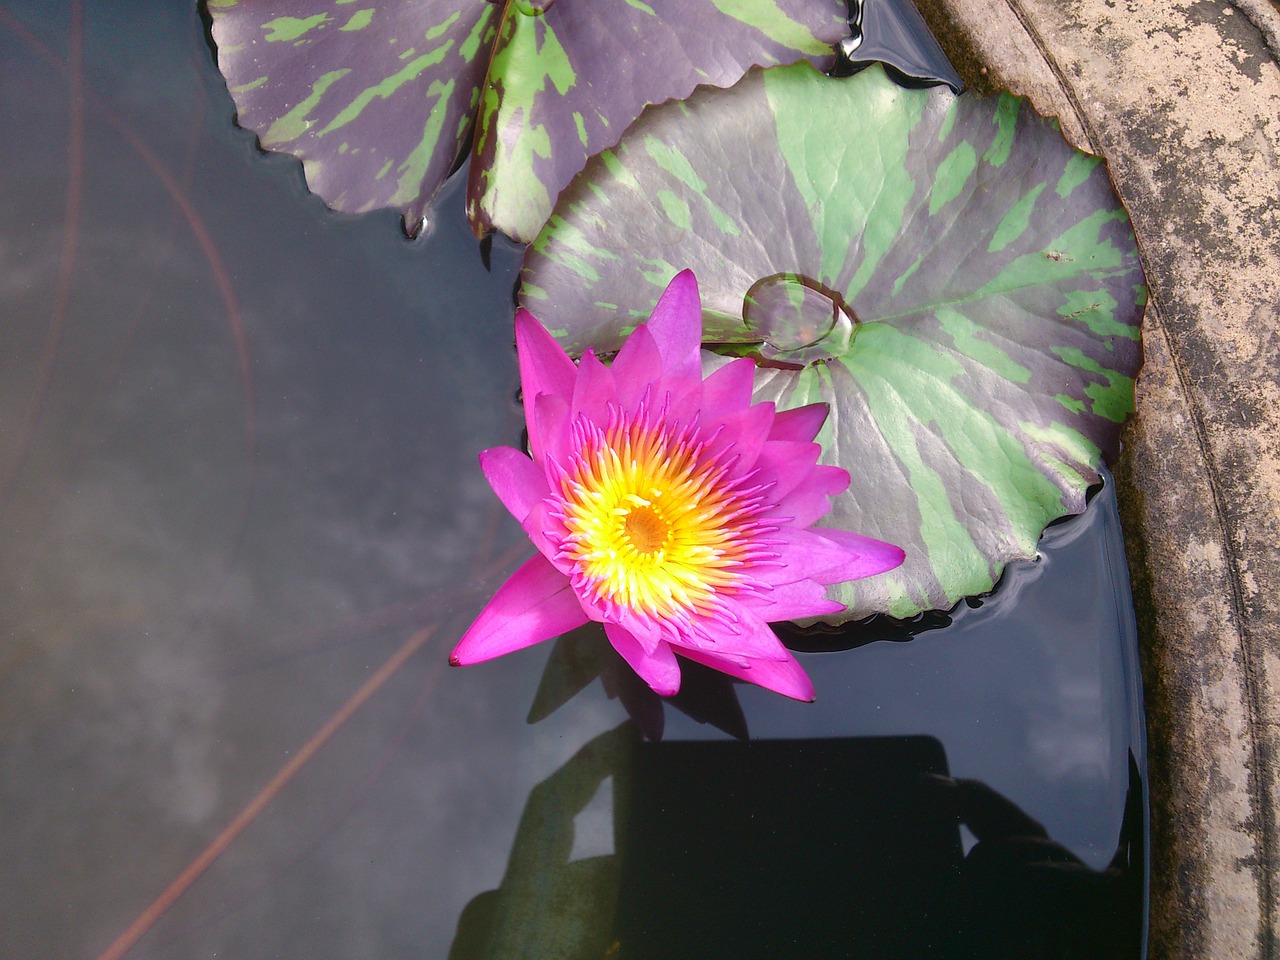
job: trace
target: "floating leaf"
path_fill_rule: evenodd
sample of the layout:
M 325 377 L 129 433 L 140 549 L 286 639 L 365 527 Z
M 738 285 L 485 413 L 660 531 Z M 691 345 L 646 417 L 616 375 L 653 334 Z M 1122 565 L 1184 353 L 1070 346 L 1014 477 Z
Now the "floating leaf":
M 993 98 L 900 88 L 877 66 L 848 79 L 831 79 L 800 65 L 752 72 L 730 90 L 701 89 L 686 102 L 647 110 L 614 150 L 604 152 L 564 191 L 546 228 L 526 254 L 521 300 L 573 351 L 614 349 L 678 269 L 692 266 L 703 291 L 705 340 L 756 344 L 769 363 L 758 372 L 756 396 L 788 407 L 825 399 L 833 410 L 820 438 L 828 461 L 849 469 L 854 482 L 824 523 L 900 544 L 908 562 L 891 573 L 837 589 L 851 619 L 881 611 L 904 617 L 991 590 L 1008 560 L 1034 557 L 1039 534 L 1052 519 L 1081 511 L 1100 462 L 1115 453 L 1141 359 L 1139 324 L 1146 293 L 1133 234 L 1100 160 L 1068 146 L 1055 126 L 1012 95 Z
M 303 160 L 309 187 L 337 210 L 358 211 L 396 207 L 415 230 L 435 192 L 455 166 L 479 110 L 467 212 L 478 235 L 496 229 L 528 241 L 542 226 L 559 191 L 595 152 L 614 143 L 645 105 L 688 95 L 699 84 L 731 85 L 753 64 L 792 63 L 804 57 L 825 69 L 835 63 L 834 47 L 848 32 L 845 0 L 562 0 L 545 0 L 397 0 L 208 0 L 219 63 L 246 127 L 258 133 L 265 148 L 292 153 Z
M 501 7 L 479 0 L 400 0 L 390 3 L 362 0 L 208 0 L 219 65 L 237 105 L 240 124 L 257 132 L 264 148 L 292 153 L 303 161 L 309 188 L 337 210 L 357 212 L 386 207 L 400 209 L 410 230 L 417 229 L 434 194 L 454 168 L 468 139 Z
M 834 45 L 849 33 L 845 0 L 623 0 L 562 0 L 539 15 L 527 15 L 509 7 L 498 38 L 482 104 L 468 192 L 468 215 L 478 235 L 495 228 L 525 242 L 532 239 L 545 222 L 556 196 L 592 155 L 613 144 L 646 105 L 689 96 L 698 84 L 730 86 L 751 66 L 795 62 L 807 58 L 825 70 L 835 62 Z

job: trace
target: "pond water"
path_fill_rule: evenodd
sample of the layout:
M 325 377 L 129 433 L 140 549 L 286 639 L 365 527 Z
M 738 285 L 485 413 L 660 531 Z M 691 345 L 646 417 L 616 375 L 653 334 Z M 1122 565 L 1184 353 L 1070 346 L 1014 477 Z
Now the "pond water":
M 445 660 L 462 629 L 530 547 L 479 475 L 477 452 L 520 438 L 510 300 L 521 251 L 498 238 L 484 255 L 463 222 L 460 177 L 448 184 L 427 232 L 406 241 L 393 214 L 336 216 L 307 193 L 296 161 L 262 154 L 234 118 L 195 11 L 157 0 L 127 4 L 0 3 L 0 790 L 0 957 L 457 957 L 1140 957 L 1145 919 L 1145 755 L 1135 633 L 1114 496 L 1105 486 L 1082 517 L 1047 530 L 1039 562 L 1014 565 L 993 597 L 907 627 L 877 620 L 833 637 L 794 637 L 819 696 L 808 706 L 696 672 L 674 705 L 647 698 L 585 636 L 456 671 Z M 645 742 L 628 715 L 664 732 Z

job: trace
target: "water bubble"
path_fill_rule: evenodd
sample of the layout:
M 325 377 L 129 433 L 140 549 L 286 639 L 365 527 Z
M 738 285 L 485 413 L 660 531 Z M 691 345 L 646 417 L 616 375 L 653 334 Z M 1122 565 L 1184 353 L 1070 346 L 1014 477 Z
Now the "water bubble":
M 791 363 L 806 364 L 841 356 L 850 349 L 858 320 L 856 316 L 840 294 L 810 277 L 793 273 L 779 273 L 759 280 L 750 289 L 744 299 L 743 316 L 749 329 L 764 341 L 760 349 L 762 357 Z

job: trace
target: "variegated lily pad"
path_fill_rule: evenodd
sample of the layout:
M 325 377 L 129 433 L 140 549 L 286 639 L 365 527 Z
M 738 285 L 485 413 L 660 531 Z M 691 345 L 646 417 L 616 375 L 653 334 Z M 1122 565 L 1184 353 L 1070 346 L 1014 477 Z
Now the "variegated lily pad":
M 257 133 L 265 149 L 291 153 L 303 160 L 308 186 L 335 209 L 356 212 L 388 207 L 400 210 L 410 231 L 415 233 L 435 192 L 453 170 L 471 133 L 474 112 L 502 8 L 480 0 L 399 0 L 389 3 L 342 0 L 208 0 L 219 65 L 239 111 L 239 123 Z
M 303 160 L 309 187 L 335 208 L 352 212 L 390 206 L 401 210 L 410 229 L 415 229 L 436 191 L 454 167 L 479 115 L 467 209 L 477 235 L 497 229 L 526 242 L 543 226 L 557 194 L 592 154 L 614 143 L 645 105 L 687 95 L 700 83 L 730 86 L 751 66 L 810 60 L 825 69 L 835 62 L 834 46 L 849 33 L 845 0 L 527 0 L 395 0 L 208 0 L 219 63 L 246 126 L 258 133 L 265 148 L 292 153 Z
M 753 65 L 786 64 L 806 58 L 827 70 L 835 61 L 834 47 L 848 32 L 845 0 L 671 0 L 560 0 L 540 15 L 530 17 L 510 8 L 504 17 L 482 103 L 468 189 L 468 215 L 478 235 L 495 228 L 527 243 L 544 224 L 560 191 L 594 154 L 614 144 L 646 105 L 689 96 L 698 84 L 731 86 Z
M 854 481 L 825 523 L 903 545 L 908 561 L 897 571 L 838 588 L 850 619 L 878 612 L 907 616 L 989 591 L 1010 559 L 1034 557 L 1040 532 L 1057 517 L 1080 512 L 1100 464 L 1115 454 L 1141 360 L 1140 322 L 1146 291 L 1131 226 L 1100 160 L 1067 145 L 1055 125 L 1012 96 L 993 98 L 900 88 L 877 66 L 849 79 L 830 79 L 804 64 L 751 72 L 731 90 L 702 89 L 685 102 L 647 110 L 615 148 L 598 155 L 562 194 L 550 221 L 526 255 L 521 300 L 573 351 L 614 349 L 676 271 L 691 266 L 701 282 L 706 341 L 749 344 L 768 361 L 758 372 L 756 397 L 792 406 L 825 399 L 833 410 L 821 436 L 826 460 L 849 469 Z

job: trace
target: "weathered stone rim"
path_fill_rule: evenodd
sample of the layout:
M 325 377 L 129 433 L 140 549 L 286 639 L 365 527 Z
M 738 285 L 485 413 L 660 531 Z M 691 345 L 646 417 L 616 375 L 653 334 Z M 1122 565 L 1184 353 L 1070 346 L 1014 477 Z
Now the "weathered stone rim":
M 1280 207 L 1280 8 L 1264 0 L 1212 3 L 1187 0 L 918 0 L 928 22 L 967 84 L 980 89 L 1007 88 L 1029 97 L 1041 113 L 1058 117 L 1069 140 L 1108 159 L 1114 183 L 1132 214 L 1152 292 L 1145 323 L 1146 367 L 1139 381 L 1139 403 L 1116 472 L 1140 627 L 1148 714 L 1152 800 L 1151 956 L 1205 960 L 1280 957 L 1280 839 L 1278 835 L 1280 711 L 1280 559 L 1274 545 L 1280 538 Z

